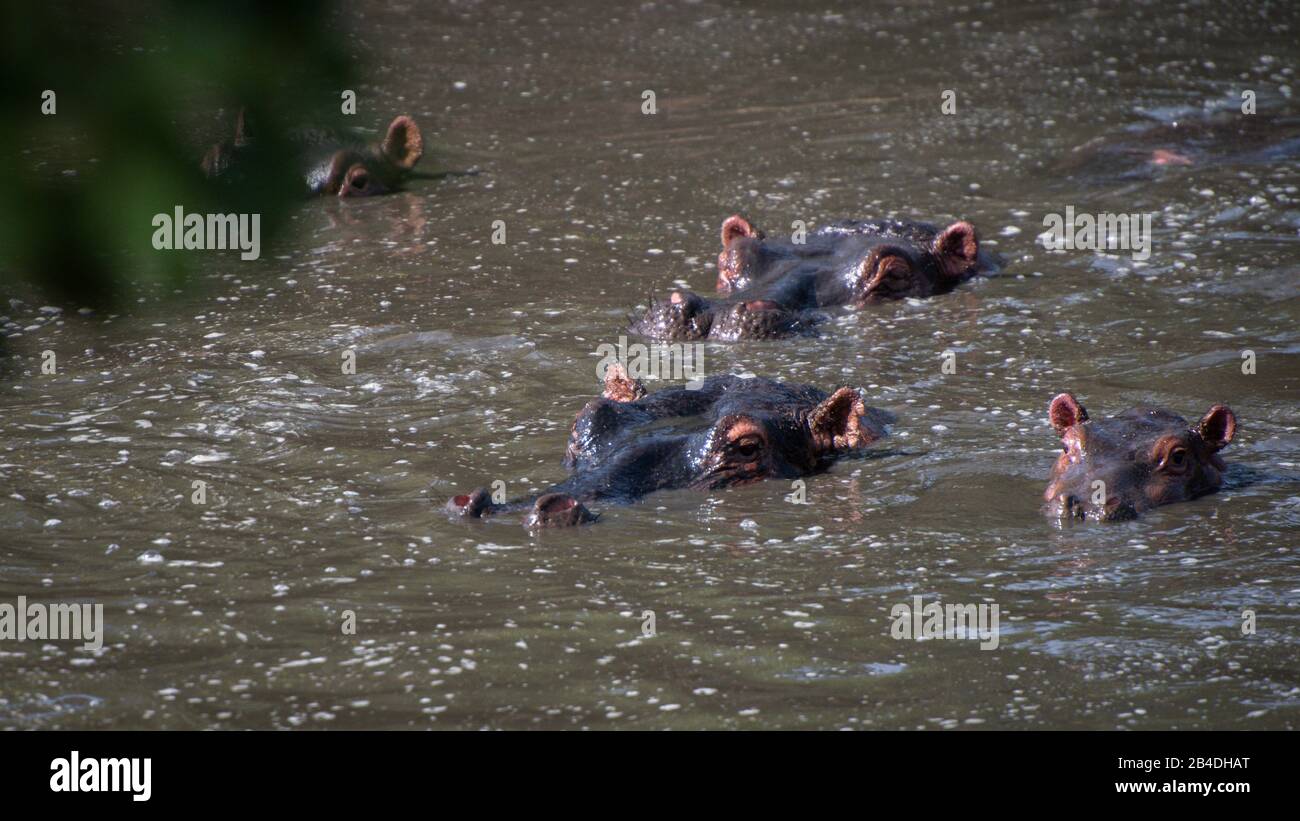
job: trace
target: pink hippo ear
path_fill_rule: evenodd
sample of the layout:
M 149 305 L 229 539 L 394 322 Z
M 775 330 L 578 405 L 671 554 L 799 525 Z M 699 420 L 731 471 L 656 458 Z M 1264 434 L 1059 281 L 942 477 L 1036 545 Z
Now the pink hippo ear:
M 1196 429 L 1203 440 L 1215 451 L 1222 449 L 1234 438 L 1237 426 L 1237 422 L 1234 412 L 1225 405 L 1216 404 L 1210 408 L 1200 421 Z
M 941 269 L 946 276 L 955 278 L 965 276 L 976 263 L 979 248 L 979 244 L 974 226 L 965 221 L 958 221 L 945 228 L 934 241 L 932 250 L 939 261 Z
M 646 395 L 647 391 L 642 382 L 629 376 L 623 366 L 617 363 L 608 364 L 605 371 L 603 396 L 607 399 L 618 402 L 631 402 L 640 399 Z
M 423 150 L 422 136 L 418 127 L 412 118 L 404 114 L 395 118 L 390 124 L 382 145 L 382 152 L 388 160 L 403 170 L 411 170 L 422 156 Z
M 723 249 L 727 248 L 738 239 L 745 237 L 761 239 L 765 237 L 764 233 L 751 224 L 747 219 L 737 213 L 729 217 L 722 224 L 720 233 Z
M 824 453 L 853 449 L 871 444 L 884 434 L 866 419 L 867 409 L 858 390 L 844 385 L 811 411 L 808 418 L 809 427 L 817 451 Z
M 1058 436 L 1062 436 L 1072 426 L 1088 421 L 1088 415 L 1086 410 L 1075 398 L 1072 394 L 1065 392 L 1056 396 L 1051 402 L 1049 408 L 1049 419 Z
M 233 141 L 233 145 L 240 147 L 246 146 L 250 142 L 251 134 L 251 130 L 248 125 L 248 119 L 246 109 L 241 107 L 238 113 L 235 126 Z

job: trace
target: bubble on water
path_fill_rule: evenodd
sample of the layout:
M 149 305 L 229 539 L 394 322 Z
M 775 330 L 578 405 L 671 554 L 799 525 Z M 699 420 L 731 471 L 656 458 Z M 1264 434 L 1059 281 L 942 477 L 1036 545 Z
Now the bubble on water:
M 143 564 L 159 564 L 164 562 L 165 558 L 159 551 L 153 550 L 147 550 L 139 555 L 137 560 Z

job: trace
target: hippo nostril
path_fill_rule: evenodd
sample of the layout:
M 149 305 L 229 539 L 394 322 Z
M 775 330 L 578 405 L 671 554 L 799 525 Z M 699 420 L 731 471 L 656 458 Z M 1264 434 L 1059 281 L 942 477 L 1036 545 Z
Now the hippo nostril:
M 541 496 L 534 504 L 534 510 L 539 514 L 556 514 L 561 513 L 575 506 L 577 502 L 573 497 L 560 493 L 552 493 Z
M 485 515 L 489 515 L 494 511 L 495 507 L 487 490 L 483 488 L 479 488 L 468 494 L 461 494 L 451 497 L 446 504 L 447 511 L 459 517 L 466 518 L 481 518 Z
M 364 174 L 360 174 L 354 175 L 351 181 L 352 187 L 356 189 L 361 190 L 365 188 L 368 182 L 368 176 Z
M 1083 519 L 1087 517 L 1087 510 L 1080 498 L 1072 494 L 1063 497 L 1063 510 L 1065 515 L 1070 518 Z
M 572 496 L 561 493 L 549 493 L 537 499 L 531 512 L 524 522 L 525 527 L 529 529 L 556 527 L 567 527 L 584 524 L 596 520 L 597 516 L 591 513 Z
M 1134 504 L 1123 500 L 1118 497 L 1111 497 L 1106 500 L 1105 508 L 1103 512 L 1104 519 L 1108 521 L 1123 521 L 1136 518 L 1137 514 L 1137 510 Z

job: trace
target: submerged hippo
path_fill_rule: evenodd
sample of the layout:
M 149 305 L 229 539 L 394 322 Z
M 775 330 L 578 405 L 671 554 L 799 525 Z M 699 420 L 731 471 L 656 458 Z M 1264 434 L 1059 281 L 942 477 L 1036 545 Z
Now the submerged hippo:
M 734 215 L 722 223 L 717 288 L 723 299 L 710 300 L 689 291 L 675 291 L 665 300 L 652 301 L 642 316 L 630 318 L 630 331 L 653 339 L 730 341 L 816 334 L 815 326 L 826 317 L 819 310 L 837 306 L 860 307 L 882 301 L 947 293 L 965 279 L 997 267 L 992 257 L 981 252 L 974 226 L 962 220 L 942 229 L 927 223 L 891 220 L 838 222 L 809 233 L 801 243 L 771 240 L 741 215 Z
M 714 489 L 772 478 L 794 479 L 823 469 L 836 457 L 867 446 L 886 434 L 887 413 L 867 407 L 858 391 L 844 386 L 829 395 L 811 386 L 785 384 L 767 379 L 718 376 L 704 380 L 698 390 L 678 386 L 648 394 L 616 364 L 606 370 L 604 396 L 588 403 L 574 420 L 564 462 L 573 476 L 539 496 L 494 505 L 486 488 L 451 498 L 446 509 L 458 517 L 479 518 L 504 512 L 524 512 L 526 528 L 579 525 L 597 518 L 582 503 L 596 501 L 631 503 L 653 491 L 678 488 Z
M 1068 392 L 1054 397 L 1049 408 L 1049 420 L 1063 443 L 1045 494 L 1047 512 L 1057 517 L 1100 520 L 1126 520 L 1156 506 L 1193 499 L 1219 490 L 1225 465 L 1217 453 L 1233 439 L 1237 426 L 1235 414 L 1226 406 L 1214 404 L 1194 427 L 1182 417 L 1163 408 L 1137 407 L 1103 420 L 1091 420 L 1082 405 Z
M 1176 119 L 1140 122 L 1118 132 L 1095 138 L 1073 149 L 1053 172 L 1069 179 L 1095 182 L 1148 180 L 1181 168 L 1226 165 L 1274 164 L 1293 160 L 1300 155 L 1300 116 L 1275 112 L 1245 114 L 1235 109 L 1214 112 L 1188 111 Z
M 369 196 L 394 191 L 411 173 L 423 154 L 423 138 L 413 118 L 403 115 L 392 120 L 382 141 L 371 146 L 339 139 L 324 132 L 306 131 L 297 133 L 294 138 L 300 149 L 303 176 L 308 194 L 347 197 Z M 206 176 L 214 178 L 237 175 L 241 164 L 256 147 L 251 137 L 245 113 L 240 110 L 232 140 L 213 146 L 202 160 L 201 167 Z

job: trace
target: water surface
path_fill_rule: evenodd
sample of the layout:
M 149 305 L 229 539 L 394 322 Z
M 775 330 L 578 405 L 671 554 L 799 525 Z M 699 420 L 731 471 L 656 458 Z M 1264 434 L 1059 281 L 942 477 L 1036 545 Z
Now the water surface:
M 350 45 L 373 62 L 361 109 L 377 122 L 407 112 L 423 126 L 442 168 L 481 168 L 481 176 L 414 181 L 404 193 L 364 202 L 304 201 L 293 234 L 252 264 L 227 256 L 205 260 L 205 288 L 182 295 L 146 290 L 120 315 L 43 312 L 38 300 L 2 305 L 9 358 L 0 388 L 0 600 L 102 601 L 108 630 L 99 653 L 61 642 L 0 645 L 0 726 L 22 728 L 1295 728 L 1300 722 L 1300 437 L 1295 414 L 1300 375 L 1300 172 L 1293 157 L 1249 156 L 1134 175 L 1104 166 L 1070 171 L 1071 149 L 1097 137 L 1236 104 L 1249 87 L 1274 116 L 1295 113 L 1296 6 L 1268 3 L 1105 3 L 1096 11 L 1059 3 L 736 3 L 708 2 L 349 5 L 339 21 Z M 449 495 L 502 480 L 511 495 L 538 492 L 564 476 L 560 461 L 572 416 L 598 391 L 596 347 L 617 341 L 628 309 L 677 283 L 711 291 L 721 220 L 740 210 L 773 235 L 846 217 L 967 218 L 1008 262 L 1005 271 L 942 297 L 838 315 L 819 338 L 706 348 L 709 373 L 751 373 L 831 388 L 852 384 L 899 418 L 890 440 L 807 481 L 808 505 L 789 504 L 790 484 L 776 481 L 713 493 L 662 492 L 631 508 L 603 506 L 597 526 L 531 535 L 511 523 L 453 524 L 437 510 Z M 1038 511 L 1057 442 L 1045 417 L 1049 398 L 1068 388 L 1096 415 L 1154 402 L 1196 419 L 1214 402 L 1229 402 L 1242 422 L 1223 492 L 1121 524 L 1058 526 Z M 1155 213 L 1152 256 L 1047 251 L 1036 243 L 1044 214 L 1078 210 Z M 913 599 L 1000 605 L 1001 643 L 892 640 L 890 609 Z M 42 350 L 58 352 L 59 373 L 40 375 Z M 943 90 L 956 90 L 957 114 L 940 114 Z M 1257 633 L 1242 635 L 1242 611 L 1256 611 Z M 207 482 L 207 504 L 192 503 L 193 481 Z M 643 91 L 655 91 L 658 113 L 642 114 Z M 357 373 L 340 372 L 346 349 L 356 350 Z M 654 611 L 657 636 L 641 635 L 645 610 Z M 491 243 L 493 221 L 505 221 L 507 243 Z M 957 353 L 957 373 L 941 373 L 943 352 Z M 1241 373 L 1244 350 L 1256 353 L 1257 373 Z

